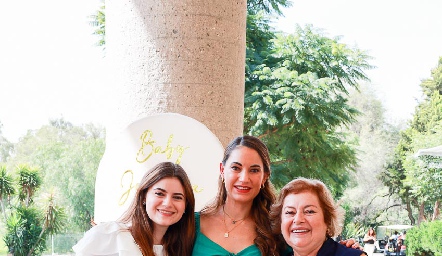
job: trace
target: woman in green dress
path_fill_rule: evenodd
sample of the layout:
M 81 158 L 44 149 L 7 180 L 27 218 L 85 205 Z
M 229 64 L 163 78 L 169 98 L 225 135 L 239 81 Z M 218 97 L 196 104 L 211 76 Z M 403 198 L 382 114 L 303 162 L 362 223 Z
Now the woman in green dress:
M 225 150 L 223 159 L 220 165 L 219 188 L 216 198 L 199 212 L 196 213 L 196 239 L 193 250 L 192 256 L 229 255 L 247 256 L 274 255 L 278 256 L 277 244 L 272 234 L 269 214 L 270 208 L 276 198 L 274 189 L 269 180 L 271 174 L 269 153 L 265 144 L 257 138 L 252 136 L 241 136 L 234 139 Z

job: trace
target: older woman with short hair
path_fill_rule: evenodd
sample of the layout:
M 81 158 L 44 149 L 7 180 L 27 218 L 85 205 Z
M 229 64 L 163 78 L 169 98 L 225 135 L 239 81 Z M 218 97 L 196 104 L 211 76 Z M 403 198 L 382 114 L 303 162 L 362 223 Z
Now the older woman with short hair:
M 281 189 L 279 197 L 277 201 L 272 207 L 271 213 L 272 227 L 275 236 L 279 236 L 292 250 L 291 252 L 282 253 L 281 255 L 310 256 L 316 255 L 321 256 L 329 255 L 342 256 L 358 256 L 367 255 L 362 251 L 357 249 L 349 248 L 333 240 L 332 237 L 337 236 L 341 231 L 344 217 L 343 210 L 335 202 L 329 189 L 320 180 L 301 178 L 297 178 L 286 185 Z

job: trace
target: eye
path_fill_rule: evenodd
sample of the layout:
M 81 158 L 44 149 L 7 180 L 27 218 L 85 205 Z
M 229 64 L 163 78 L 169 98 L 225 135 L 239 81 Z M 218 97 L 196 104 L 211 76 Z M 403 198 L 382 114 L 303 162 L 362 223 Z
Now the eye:
M 155 195 L 160 196 L 164 196 L 164 193 L 159 191 L 157 191 L 156 190 Z
M 260 169 L 258 168 L 254 168 L 250 170 L 250 172 L 255 173 L 259 173 L 260 171 Z
M 176 195 L 172 197 L 174 198 L 173 199 L 181 201 L 182 200 L 184 200 L 184 197 L 180 195 Z
M 305 214 L 310 215 L 314 214 L 317 212 L 315 210 L 311 209 L 307 209 L 303 212 L 305 212 Z
M 295 212 L 290 210 L 288 210 L 283 213 L 286 215 L 292 216 L 295 215 Z
M 234 171 L 240 171 L 240 167 L 235 165 L 230 168 Z

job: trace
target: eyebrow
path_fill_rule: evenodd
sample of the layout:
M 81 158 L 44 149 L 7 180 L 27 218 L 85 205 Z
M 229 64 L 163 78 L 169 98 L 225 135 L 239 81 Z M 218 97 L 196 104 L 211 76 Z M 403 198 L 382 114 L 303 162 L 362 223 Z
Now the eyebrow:
M 304 209 L 309 207 L 320 208 L 318 206 L 310 204 L 311 205 L 307 205 L 302 208 Z M 286 206 L 282 209 L 290 208 L 291 209 L 296 209 L 296 207 L 292 206 L 288 205 L 290 206 Z
M 162 188 L 157 187 L 159 188 L 154 188 L 154 190 L 159 190 L 166 193 L 168 192 L 164 189 Z M 173 195 L 180 195 L 184 197 L 184 194 L 177 192 L 179 193 L 173 193 Z
M 257 164 L 253 164 L 252 166 L 251 164 L 251 167 L 255 167 L 256 169 L 256 167 L 261 168 L 261 165 Z M 235 161 L 231 163 L 236 164 L 242 166 L 243 166 L 241 163 L 237 162 L 235 162 Z

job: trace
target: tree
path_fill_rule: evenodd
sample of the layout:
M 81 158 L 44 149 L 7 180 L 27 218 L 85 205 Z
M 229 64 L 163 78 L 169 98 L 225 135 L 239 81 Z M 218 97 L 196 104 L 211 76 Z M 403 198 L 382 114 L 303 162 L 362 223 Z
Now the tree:
M 96 45 L 105 49 L 105 7 L 104 0 L 102 0 L 99 8 L 96 12 L 96 13 L 88 17 L 92 20 L 88 23 L 92 26 L 96 28 L 93 34 L 99 37 L 99 40 Z
M 104 153 L 105 143 L 105 133 L 103 128 L 91 124 L 87 124 L 82 126 L 75 126 L 71 123 L 63 119 L 54 119 L 39 129 L 30 131 L 16 144 L 16 153 L 15 157 L 10 159 L 8 165 L 15 165 L 21 162 L 26 162 L 41 168 L 42 184 L 41 191 L 49 191 L 56 187 L 58 194 L 58 204 L 66 210 L 67 217 L 67 225 L 70 231 L 87 231 L 90 227 L 90 221 L 93 216 L 94 209 L 95 179 L 99 163 Z
M 439 208 L 442 191 L 441 192 L 442 183 L 441 174 L 442 168 L 436 166 L 430 167 L 429 162 L 435 160 L 425 156 L 419 158 L 415 156 L 419 149 L 437 146 L 442 144 L 442 92 L 440 89 L 440 78 L 442 75 L 442 63 L 439 58 L 438 66 L 431 73 L 432 78 L 424 80 L 421 85 L 426 97 L 420 102 L 416 108 L 415 113 L 409 127 L 401 133 L 401 138 L 395 150 L 395 156 L 388 165 L 384 173 L 384 184 L 390 188 L 390 192 L 395 192 L 407 206 L 410 220 L 413 225 L 417 214 L 417 224 L 427 220 L 436 219 L 439 213 Z
M 19 176 L 19 199 L 24 202 L 25 206 L 28 207 L 32 201 L 32 199 L 36 191 L 41 185 L 42 182 L 39 174 L 40 170 L 34 167 L 28 165 L 22 164 L 18 165 L 17 169 Z
M 373 226 L 387 222 L 392 218 L 397 218 L 396 210 L 402 206 L 398 200 L 389 196 L 388 189 L 380 179 L 380 175 L 383 170 L 385 164 L 391 155 L 399 139 L 399 128 L 387 123 L 384 116 L 385 110 L 382 103 L 368 85 L 363 85 L 359 91 L 353 90 L 350 93 L 349 104 L 360 111 L 361 113 L 349 127 L 350 136 L 346 138 L 355 142 L 356 154 L 358 161 L 355 172 L 349 174 L 350 179 L 349 185 L 340 201 L 347 206 L 346 213 L 347 220 L 346 224 L 350 226 L 357 224 L 363 227 L 363 232 L 366 232 L 366 227 Z
M 269 25 L 268 14 L 281 15 L 281 8 L 292 5 L 290 1 L 283 0 L 247 1 L 248 9 L 246 40 L 246 71 L 244 133 L 252 134 L 261 137 L 268 145 L 272 154 L 274 174 L 272 181 L 279 187 L 295 176 L 300 175 L 321 178 L 333 188 L 337 194 L 341 193 L 348 179 L 347 172 L 355 168 L 356 162 L 354 147 L 345 138 L 344 127 L 354 121 L 359 111 L 350 107 L 347 102 L 348 88 L 357 88 L 359 80 L 369 80 L 363 71 L 372 68 L 367 61 L 371 58 L 364 51 L 353 49 L 339 42 L 339 38 L 330 39 L 318 33 L 309 25 L 304 29 L 298 28 L 294 35 L 276 34 Z M 104 8 L 101 8 L 93 18 L 97 27 L 102 31 L 96 34 L 104 35 Z
M 49 234 L 52 236 L 55 234 L 62 232 L 65 226 L 66 216 L 63 208 L 57 206 L 55 202 L 55 193 L 53 192 L 46 195 L 45 199 L 45 203 L 43 205 L 44 213 L 42 229 L 38 237 L 37 241 L 34 245 L 29 251 L 28 256 L 34 255 L 33 253 L 39 246 L 39 241 L 43 240 L 45 234 Z
M 10 253 L 15 256 L 27 256 L 33 246 L 34 248 L 33 255 L 40 255 L 44 251 L 46 247 L 44 241 L 39 241 L 38 237 L 42 229 L 40 222 L 41 216 L 39 211 L 34 207 L 26 207 L 23 205 L 19 205 L 8 219 L 7 224 L 7 231 L 4 238 L 5 243 Z
M 263 11 L 268 14 L 273 13 L 277 14 L 278 15 L 282 15 L 281 7 L 290 7 L 292 3 L 288 0 L 250 0 L 248 1 L 247 2 L 247 7 L 250 14 L 252 14 Z
M 7 219 L 6 210 L 6 205 L 10 204 L 10 202 L 11 196 L 15 194 L 15 190 L 13 182 L 13 178 L 12 175 L 8 174 L 7 169 L 5 165 L 0 165 L 0 202 L 1 210 L 5 223 Z
M 278 186 L 284 184 L 294 176 L 313 173 L 313 177 L 321 178 L 341 193 L 347 179 L 346 174 L 356 164 L 355 153 L 350 144 L 346 143 L 341 128 L 353 121 L 358 112 L 347 105 L 347 86 L 357 87 L 358 80 L 367 80 L 364 70 L 372 67 L 368 63 L 369 56 L 357 49 L 352 49 L 334 39 L 330 39 L 316 33 L 309 26 L 303 30 L 299 28 L 295 35 L 276 35 L 268 24 L 266 15 L 271 14 L 281 15 L 281 7 L 290 6 L 291 2 L 284 0 L 247 1 L 248 9 L 246 40 L 246 83 L 244 132 L 261 137 L 271 149 L 275 173 L 273 180 Z M 104 7 L 100 9 L 94 17 L 96 27 L 103 31 L 96 34 L 104 35 Z
M 268 146 L 272 155 L 274 175 L 272 180 L 277 186 L 281 186 L 296 176 L 302 176 L 319 178 L 331 186 L 336 194 L 341 194 L 348 179 L 347 172 L 354 168 L 356 161 L 354 148 L 345 139 L 346 134 L 342 128 L 354 122 L 358 112 L 348 104 L 348 87 L 358 88 L 358 80 L 368 80 L 363 70 L 372 68 L 368 63 L 369 56 L 357 49 L 352 49 L 339 42 L 339 38 L 330 39 L 315 31 L 310 25 L 303 29 L 298 26 L 296 31 L 293 35 L 274 34 L 272 39 L 271 29 L 258 21 L 253 22 L 262 31 L 253 33 L 258 39 L 262 34 L 264 40 L 247 44 L 253 49 L 258 49 L 259 54 L 249 55 L 247 66 L 245 105 L 245 133 L 261 137 Z
M 422 81 L 421 86 L 424 93 L 427 97 L 431 97 L 431 95 L 435 92 L 439 92 L 437 93 L 442 94 L 442 57 L 439 57 L 438 66 L 432 70 L 431 71 L 431 77 Z
M 64 210 L 55 204 L 54 194 L 51 196 L 46 205 L 39 207 L 35 206 L 35 199 L 36 192 L 41 184 L 40 170 L 36 167 L 31 166 L 27 164 L 21 164 L 16 167 L 17 181 L 15 185 L 18 186 L 18 196 L 13 200 L 8 201 L 10 211 L 6 212 L 5 207 L 2 208 L 5 219 L 7 230 L 4 239 L 10 253 L 19 256 L 23 256 L 40 255 L 46 249 L 45 240 L 48 234 L 54 234 L 60 232 L 64 225 L 65 220 Z M 1 175 L 7 178 L 1 180 L 10 180 L 9 176 L 4 168 L 2 168 Z M 12 192 L 4 194 L 12 195 Z
M 13 152 L 14 148 L 13 143 L 9 142 L 2 134 L 2 124 L 0 121 L 0 162 L 6 162 L 7 160 Z

